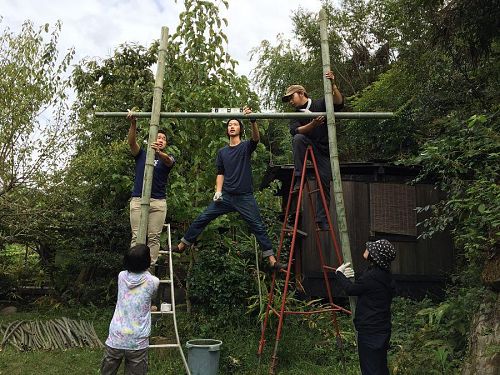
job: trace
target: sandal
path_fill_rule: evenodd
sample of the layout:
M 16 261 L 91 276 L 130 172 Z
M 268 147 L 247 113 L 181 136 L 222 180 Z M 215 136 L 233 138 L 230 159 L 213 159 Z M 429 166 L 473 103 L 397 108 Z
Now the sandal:
M 276 261 L 273 265 L 270 266 L 271 270 L 276 271 L 286 270 L 287 269 L 287 265 L 284 264 L 279 262 L 280 261 Z
M 180 249 L 178 245 L 174 246 L 171 250 L 172 253 L 176 253 L 181 254 L 185 252 L 186 248 L 186 246 L 184 249 Z

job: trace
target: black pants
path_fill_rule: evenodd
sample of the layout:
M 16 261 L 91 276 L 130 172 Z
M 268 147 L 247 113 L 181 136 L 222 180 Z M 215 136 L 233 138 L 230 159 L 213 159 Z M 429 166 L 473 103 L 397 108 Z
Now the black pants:
M 387 362 L 387 354 L 391 333 L 379 333 L 375 334 L 358 332 L 358 352 L 361 371 L 362 375 L 389 375 L 389 372 Z
M 313 149 L 314 154 L 317 164 L 323 190 L 328 207 L 330 204 L 330 182 L 332 179 L 332 175 L 330 162 L 330 158 L 328 154 L 320 151 L 310 139 L 310 138 L 303 134 L 296 134 L 293 138 L 293 148 L 294 164 L 296 179 L 299 178 L 299 183 L 303 166 L 305 154 L 308 146 L 311 145 Z M 316 222 L 321 223 L 327 223 L 326 214 L 322 203 L 320 194 L 318 192 L 316 202 L 316 213 L 317 215 Z

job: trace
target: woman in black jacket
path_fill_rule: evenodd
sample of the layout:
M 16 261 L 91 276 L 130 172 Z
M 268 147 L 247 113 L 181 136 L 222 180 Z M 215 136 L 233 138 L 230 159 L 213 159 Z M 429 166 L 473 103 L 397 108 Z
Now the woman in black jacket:
M 390 308 L 395 287 L 390 270 L 390 263 L 395 259 L 396 253 L 394 246 L 387 240 L 383 239 L 373 242 L 368 242 L 363 257 L 370 262 L 369 267 L 358 280 L 353 283 L 347 279 L 355 276 L 349 262 L 338 267 L 335 275 L 336 280 L 345 291 L 347 295 L 358 296 L 354 324 L 358 334 L 358 353 L 362 375 L 388 375 L 387 354 L 391 332 L 391 312 Z

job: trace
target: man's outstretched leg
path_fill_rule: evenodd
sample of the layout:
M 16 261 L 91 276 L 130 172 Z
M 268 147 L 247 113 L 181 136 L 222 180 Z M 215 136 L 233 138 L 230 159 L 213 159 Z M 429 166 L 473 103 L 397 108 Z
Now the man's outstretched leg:
M 183 253 L 187 247 L 192 245 L 196 239 L 210 222 L 214 220 L 218 217 L 224 214 L 235 211 L 231 203 L 224 195 L 221 200 L 216 202 L 211 202 L 204 212 L 197 217 L 190 226 L 177 246 L 172 249 L 172 252 Z
M 266 228 L 261 217 L 259 209 L 255 199 L 252 193 L 239 195 L 234 197 L 233 205 L 238 213 L 240 214 L 249 226 L 251 231 L 255 236 L 262 250 L 263 257 L 267 258 L 272 269 L 280 270 L 286 268 L 286 266 L 278 262 L 272 249 L 272 244 L 267 234 Z

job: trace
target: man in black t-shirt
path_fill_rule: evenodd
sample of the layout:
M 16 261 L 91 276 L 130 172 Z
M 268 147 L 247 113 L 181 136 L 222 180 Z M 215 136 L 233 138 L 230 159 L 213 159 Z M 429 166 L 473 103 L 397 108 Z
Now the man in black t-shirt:
M 268 258 L 271 268 L 278 270 L 284 268 L 275 258 L 271 242 L 267 234 L 267 230 L 262 220 L 253 192 L 252 174 L 250 161 L 252 152 L 255 150 L 260 139 L 260 134 L 255 119 L 250 119 L 252 130 L 252 138 L 248 141 L 242 141 L 243 125 L 239 119 L 229 119 L 227 123 L 227 134 L 229 138 L 229 144 L 218 151 L 216 161 L 217 172 L 216 183 L 216 190 L 213 200 L 204 212 L 200 214 L 190 226 L 181 241 L 173 251 L 181 253 L 196 240 L 198 236 L 211 221 L 224 214 L 237 211 L 246 222 L 255 236 L 263 252 L 263 256 Z M 245 107 L 243 112 L 247 115 L 251 114 L 251 108 Z
M 321 179 L 322 185 L 328 205 L 330 201 L 330 182 L 332 178 L 330 162 L 328 134 L 328 130 L 325 116 L 319 116 L 311 120 L 309 119 L 292 119 L 289 124 L 290 132 L 293 138 L 293 150 L 295 173 L 295 181 L 294 192 L 297 192 L 299 187 L 305 154 L 307 147 L 311 145 L 313 149 Z M 300 85 L 293 85 L 288 87 L 282 99 L 283 102 L 287 102 L 294 107 L 297 112 L 326 112 L 326 107 L 325 98 L 313 100 L 309 97 L 304 87 Z M 335 112 L 343 109 L 344 105 L 344 99 L 334 82 L 334 75 L 332 71 L 328 71 L 325 76 L 332 82 L 333 103 Z M 327 225 L 326 214 L 321 201 L 320 197 L 318 197 L 316 207 L 317 216 L 316 221 L 319 229 L 327 229 Z

